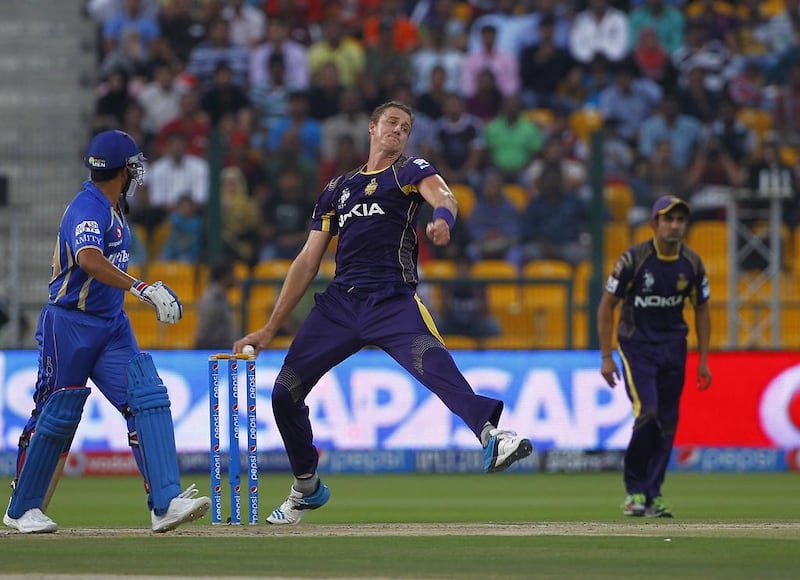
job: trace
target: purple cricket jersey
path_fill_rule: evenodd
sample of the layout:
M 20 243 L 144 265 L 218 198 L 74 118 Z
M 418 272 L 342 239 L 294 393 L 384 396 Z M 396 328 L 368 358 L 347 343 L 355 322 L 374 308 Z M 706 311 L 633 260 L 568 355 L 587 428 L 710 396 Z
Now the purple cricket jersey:
M 364 166 L 331 180 L 319 197 L 313 216 L 312 229 L 339 236 L 336 254 L 336 267 L 335 284 L 365 289 L 407 284 L 416 286 L 418 279 L 417 267 L 418 243 L 416 232 L 417 212 L 424 199 L 418 192 L 417 184 L 425 178 L 438 173 L 425 159 L 401 156 L 393 165 L 380 171 L 366 172 Z
M 701 258 L 693 251 L 682 243 L 677 256 L 659 256 L 652 239 L 630 248 L 619 258 L 605 285 L 605 290 L 623 300 L 618 331 L 618 340 L 651 343 L 659 343 L 685 339 L 688 329 L 683 314 L 684 303 L 687 298 L 696 306 L 706 303 L 710 296 L 708 279 Z

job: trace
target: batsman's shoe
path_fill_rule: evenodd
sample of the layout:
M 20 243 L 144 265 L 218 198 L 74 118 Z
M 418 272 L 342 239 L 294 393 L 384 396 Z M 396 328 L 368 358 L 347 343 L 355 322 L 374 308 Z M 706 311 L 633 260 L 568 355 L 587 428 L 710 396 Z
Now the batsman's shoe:
M 6 512 L 3 518 L 3 523 L 7 526 L 16 530 L 21 533 L 51 533 L 57 531 L 58 527 L 56 523 L 46 515 L 38 508 L 34 508 L 27 511 L 18 518 L 13 518 Z
M 502 430 L 495 428 L 489 432 L 490 437 L 486 447 L 484 449 L 484 472 L 498 472 L 506 469 L 518 460 L 527 457 L 532 453 L 533 447 L 529 439 L 519 437 L 515 432 L 511 431 Z
M 292 524 L 298 524 L 302 519 L 307 511 L 317 509 L 321 507 L 327 503 L 330 497 L 330 489 L 320 480 L 317 490 L 313 494 L 306 496 L 296 490 L 292 487 L 289 495 L 286 500 L 267 517 L 267 522 L 271 524 L 283 525 Z
M 665 502 L 662 496 L 658 496 L 653 499 L 651 505 L 646 508 L 644 516 L 652 518 L 658 517 L 667 518 L 673 518 L 673 513 L 671 507 Z
M 196 497 L 199 492 L 194 483 L 179 495 L 171 500 L 167 512 L 160 516 L 152 512 L 152 532 L 164 532 L 175 529 L 179 525 L 199 519 L 207 513 L 210 507 L 211 503 L 209 498 L 204 496 Z
M 637 494 L 632 494 L 627 496 L 623 506 L 623 514 L 627 516 L 634 516 L 639 517 L 645 515 L 646 507 L 646 498 L 644 494 L 639 493 Z

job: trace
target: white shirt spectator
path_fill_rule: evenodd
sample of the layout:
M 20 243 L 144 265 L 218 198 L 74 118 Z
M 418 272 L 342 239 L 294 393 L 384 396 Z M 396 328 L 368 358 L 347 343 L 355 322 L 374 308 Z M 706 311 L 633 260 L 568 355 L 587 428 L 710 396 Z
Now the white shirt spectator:
M 208 200 L 209 165 L 205 159 L 187 153 L 179 161 L 169 155 L 160 158 L 151 164 L 150 169 L 146 174 L 148 181 L 149 198 L 151 205 L 172 208 L 182 196 L 188 193 L 198 205 L 205 206 Z
M 154 76 L 154 80 L 146 84 L 137 95 L 137 100 L 143 111 L 142 130 L 154 135 L 169 121 L 179 116 L 180 112 L 179 100 L 183 92 L 180 88 L 168 66 L 164 65 L 156 69 Z
M 597 56 L 602 55 L 612 62 L 618 62 L 627 56 L 630 44 L 629 35 L 629 22 L 626 13 L 612 7 L 607 7 L 599 19 L 594 12 L 587 10 L 580 12 L 575 16 L 570 33 L 569 50 L 574 59 L 581 63 L 587 64 Z
M 232 43 L 249 47 L 253 47 L 264 39 L 266 26 L 266 18 L 264 12 L 247 4 L 244 0 L 228 0 L 228 4 L 222 11 L 222 18 L 229 22 L 229 38 Z

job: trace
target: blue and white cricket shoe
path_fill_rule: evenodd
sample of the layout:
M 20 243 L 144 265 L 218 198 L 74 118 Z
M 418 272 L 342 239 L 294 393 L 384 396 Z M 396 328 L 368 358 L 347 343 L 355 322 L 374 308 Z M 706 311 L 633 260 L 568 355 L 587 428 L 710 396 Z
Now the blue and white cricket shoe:
M 490 437 L 487 445 L 484 449 L 484 471 L 489 473 L 505 470 L 515 462 L 528 456 L 532 453 L 533 447 L 529 439 L 520 437 L 515 432 L 511 431 L 502 430 L 495 428 L 489 432 Z
M 326 504 L 330 498 L 330 489 L 320 480 L 317 490 L 313 494 L 306 496 L 292 487 L 289 495 L 286 500 L 267 517 L 267 522 L 271 524 L 284 525 L 291 525 L 298 524 L 302 519 L 307 511 L 317 509 Z

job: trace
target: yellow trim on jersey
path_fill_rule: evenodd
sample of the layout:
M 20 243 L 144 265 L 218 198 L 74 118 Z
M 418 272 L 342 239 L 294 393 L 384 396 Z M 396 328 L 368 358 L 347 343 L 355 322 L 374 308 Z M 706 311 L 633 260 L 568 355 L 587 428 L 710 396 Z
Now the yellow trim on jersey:
M 77 304 L 77 309 L 84 311 L 86 310 L 86 302 L 88 297 L 89 289 L 90 285 L 94 279 L 92 276 L 89 276 L 86 281 L 81 287 L 79 294 L 79 298 Z
M 618 352 L 620 355 L 623 365 L 626 378 L 626 383 L 628 387 L 632 400 L 634 417 L 636 418 L 640 415 L 641 409 L 641 403 L 632 375 L 629 364 L 621 348 L 617 348 Z
M 67 265 L 66 266 L 66 273 L 64 279 L 60 288 L 54 300 L 55 304 L 56 303 L 65 296 L 67 289 L 71 276 L 71 272 L 72 268 L 75 263 L 75 259 L 73 257 L 69 247 L 65 245 Z
M 330 224 L 331 218 L 335 215 L 335 211 L 331 210 L 321 216 L 321 231 L 328 232 L 330 231 Z
M 674 255 L 665 255 L 660 253 L 658 248 L 658 244 L 656 244 L 654 239 L 653 247 L 655 248 L 655 252 L 658 259 L 664 261 L 674 261 L 678 260 L 681 256 L 681 244 L 678 245 L 678 252 Z
M 429 330 L 438 340 L 444 344 L 444 342 L 435 324 L 431 315 L 425 306 L 422 302 L 419 296 L 415 292 L 414 297 L 416 301 L 422 317 L 425 323 Z

